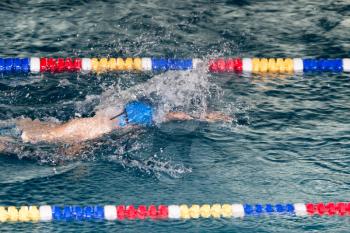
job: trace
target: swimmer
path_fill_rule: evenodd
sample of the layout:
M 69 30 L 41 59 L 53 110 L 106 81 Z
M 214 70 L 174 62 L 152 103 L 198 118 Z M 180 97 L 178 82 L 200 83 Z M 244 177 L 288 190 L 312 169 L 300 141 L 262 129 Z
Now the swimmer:
M 156 110 L 151 104 L 146 101 L 137 100 L 126 103 L 123 110 L 118 112 L 110 108 L 97 111 L 94 117 L 84 118 L 76 118 L 64 123 L 57 123 L 28 119 L 28 118 L 17 120 L 9 131 L 15 132 L 11 136 L 17 135 L 23 142 L 33 144 L 42 142 L 53 143 L 68 143 L 73 144 L 96 139 L 112 132 L 119 130 L 153 126 L 155 123 L 154 115 Z M 212 112 L 203 114 L 199 117 L 192 116 L 184 112 L 177 112 L 168 112 L 163 116 L 162 122 L 195 120 L 209 122 L 221 121 L 226 122 L 232 121 L 231 117 L 219 112 Z M 6 142 L 11 141 L 7 135 L 0 137 L 0 151 L 6 147 Z

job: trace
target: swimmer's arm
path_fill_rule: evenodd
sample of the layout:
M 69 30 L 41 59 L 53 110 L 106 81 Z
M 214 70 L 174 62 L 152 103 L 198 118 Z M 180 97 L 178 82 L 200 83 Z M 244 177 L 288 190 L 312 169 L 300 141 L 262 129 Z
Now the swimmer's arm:
M 218 121 L 229 122 L 233 120 L 232 117 L 231 117 L 220 112 L 212 112 L 204 114 L 203 115 L 199 117 L 195 117 L 183 112 L 170 112 L 166 114 L 166 121 L 181 120 L 179 121 L 192 120 L 196 120 L 210 122 L 214 122 Z
M 18 122 L 18 126 L 22 131 L 22 140 L 26 142 L 31 142 L 33 143 L 42 141 L 49 142 L 77 142 L 89 140 L 97 138 L 105 134 L 109 133 L 115 129 L 115 121 L 110 120 L 108 117 L 100 116 L 95 116 L 88 118 L 79 118 L 71 120 L 67 123 L 59 124 L 43 122 L 37 120 L 31 121 L 33 120 L 24 119 Z

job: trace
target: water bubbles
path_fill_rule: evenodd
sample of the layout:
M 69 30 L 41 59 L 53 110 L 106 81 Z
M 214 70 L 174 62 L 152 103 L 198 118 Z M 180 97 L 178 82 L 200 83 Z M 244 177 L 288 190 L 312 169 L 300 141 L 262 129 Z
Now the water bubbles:
M 171 178 L 180 178 L 187 174 L 192 172 L 192 169 L 184 166 L 184 165 L 175 163 L 170 160 L 164 160 L 160 155 L 159 157 L 155 154 L 148 158 L 143 160 L 141 159 L 131 158 L 128 156 L 122 155 L 116 156 L 112 156 L 108 157 L 109 161 L 118 163 L 128 170 L 133 171 L 137 173 L 146 174 L 151 176 L 155 176 L 158 180 L 159 178 L 167 176 Z

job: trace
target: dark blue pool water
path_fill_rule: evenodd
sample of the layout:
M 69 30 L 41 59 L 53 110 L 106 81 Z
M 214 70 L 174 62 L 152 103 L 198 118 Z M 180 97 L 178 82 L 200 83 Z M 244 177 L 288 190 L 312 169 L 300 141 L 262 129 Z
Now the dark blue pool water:
M 350 125 L 350 76 L 346 74 L 313 74 L 277 76 L 206 75 L 204 71 L 193 72 L 171 72 L 163 74 L 116 74 L 94 75 L 70 74 L 30 76 L 5 76 L 0 78 L 0 118 L 3 123 L 22 116 L 46 120 L 65 121 L 74 117 L 92 115 L 96 108 L 112 104 L 118 96 L 139 93 L 153 95 L 166 107 L 168 102 L 186 108 L 198 98 L 212 109 L 224 111 L 234 117 L 235 121 L 229 124 L 207 124 L 195 122 L 175 122 L 125 135 L 112 134 L 88 145 L 79 158 L 70 160 L 62 156 L 60 145 L 23 145 L 12 154 L 0 154 L 0 205 L 61 204 L 119 204 L 268 203 L 350 201 L 349 171 Z M 0 57 L 15 56 L 29 57 L 34 56 L 125 57 L 129 56 L 188 57 L 208 58 L 217 56 L 266 57 L 348 57 L 350 32 L 349 5 L 346 1 L 156 1 L 62 1 L 0 1 Z M 118 232 L 318 232 L 349 232 L 349 218 L 331 218 L 327 217 L 299 218 L 286 216 L 237 219 L 175 221 L 47 223 L 33 224 L 29 223 L 5 224 L 0 225 L 1 232 Z

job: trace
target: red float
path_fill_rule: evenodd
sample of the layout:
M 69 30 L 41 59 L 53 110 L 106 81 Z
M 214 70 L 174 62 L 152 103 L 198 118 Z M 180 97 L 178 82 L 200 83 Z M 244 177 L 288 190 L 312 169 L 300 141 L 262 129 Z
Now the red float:
M 242 72 L 243 70 L 243 66 L 242 59 L 234 59 L 234 68 L 236 72 Z
M 65 60 L 62 58 L 58 58 L 57 61 L 57 72 L 64 72 L 65 70 Z
M 49 59 L 45 58 L 40 58 L 40 72 L 47 72 L 47 60 Z
M 217 65 L 216 60 L 210 60 L 209 63 L 209 71 L 212 72 L 218 72 L 218 68 Z
M 143 205 L 140 205 L 137 210 L 137 218 L 141 219 L 145 219 L 147 216 L 147 207 Z
M 320 203 L 316 204 L 316 212 L 321 216 L 325 214 L 327 210 L 324 204 L 325 203 Z
M 217 64 L 218 72 L 226 72 L 226 63 L 224 59 L 217 59 Z
M 49 58 L 48 57 L 47 62 L 46 70 L 53 73 L 55 72 L 57 67 L 56 64 L 56 60 L 53 58 Z
M 137 213 L 137 212 L 134 206 L 132 205 L 131 205 L 127 207 L 125 212 L 125 216 L 129 219 L 131 220 L 136 219 Z
M 118 220 L 124 220 L 126 216 L 125 215 L 125 206 L 120 205 L 118 206 L 117 207 L 117 216 Z
M 235 60 L 233 59 L 227 59 L 226 62 L 226 66 L 225 71 L 228 72 L 234 72 L 235 70 Z
M 157 218 L 157 209 L 154 205 L 150 205 L 148 209 L 148 216 L 153 219 Z
M 159 205 L 158 208 L 158 217 L 162 219 L 164 219 L 168 218 L 168 207 L 164 205 Z
M 336 209 L 338 213 L 339 216 L 345 216 L 347 212 L 347 205 L 345 203 L 341 202 L 340 202 L 336 204 Z
M 71 58 L 66 58 L 65 61 L 65 71 L 72 72 L 74 71 L 74 67 L 73 62 Z
M 314 204 L 310 203 L 307 203 L 306 206 L 307 213 L 310 215 L 314 215 L 315 213 L 315 209 Z
M 327 203 L 325 207 L 326 207 L 327 211 L 326 213 L 328 214 L 326 215 L 333 216 L 337 213 L 336 212 L 335 204 L 331 202 L 332 203 Z
M 80 58 L 76 58 L 76 60 L 75 58 L 73 63 L 74 71 L 81 71 L 82 67 L 82 60 Z

